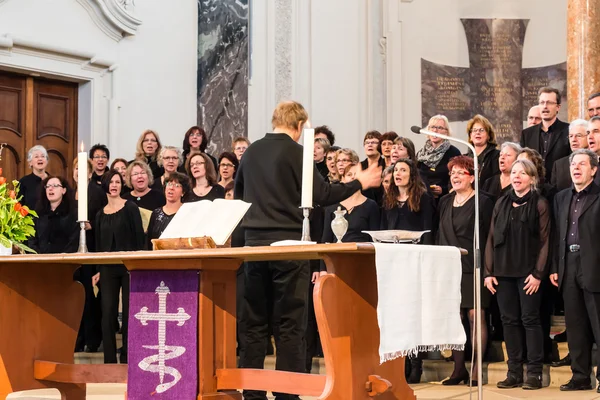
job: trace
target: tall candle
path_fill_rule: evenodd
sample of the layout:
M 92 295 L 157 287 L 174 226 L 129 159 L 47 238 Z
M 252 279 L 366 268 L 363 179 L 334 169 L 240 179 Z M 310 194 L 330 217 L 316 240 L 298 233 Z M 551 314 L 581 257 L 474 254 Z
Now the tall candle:
M 87 213 L 88 201 L 88 157 L 87 153 L 83 149 L 83 142 L 81 148 L 82 152 L 78 153 L 78 174 L 77 178 L 78 190 L 78 221 L 87 221 L 88 219 Z
M 302 183 L 301 206 L 303 208 L 310 208 L 313 204 L 313 192 L 314 162 L 314 129 L 304 129 L 303 156 Z

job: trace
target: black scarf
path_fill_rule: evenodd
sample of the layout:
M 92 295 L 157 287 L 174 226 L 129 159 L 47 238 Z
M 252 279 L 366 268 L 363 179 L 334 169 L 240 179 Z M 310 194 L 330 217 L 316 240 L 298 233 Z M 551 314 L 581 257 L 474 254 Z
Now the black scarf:
M 494 247 L 498 247 L 504 244 L 506 240 L 507 232 L 510 226 L 511 214 L 513 208 L 513 203 L 517 204 L 525 208 L 522 218 L 522 222 L 526 222 L 529 227 L 530 233 L 535 235 L 536 231 L 539 236 L 538 228 L 539 224 L 539 216 L 537 206 L 539 196 L 536 190 L 530 190 L 524 197 L 518 197 L 512 188 L 508 194 L 498 199 L 498 210 L 496 218 L 494 222 Z

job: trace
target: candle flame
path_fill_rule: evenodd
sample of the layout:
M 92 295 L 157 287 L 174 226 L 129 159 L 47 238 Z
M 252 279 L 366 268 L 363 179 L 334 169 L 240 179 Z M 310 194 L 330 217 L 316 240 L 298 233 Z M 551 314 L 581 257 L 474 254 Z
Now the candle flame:
M 82 140 L 80 146 L 80 151 L 83 152 L 84 152 L 84 144 Z

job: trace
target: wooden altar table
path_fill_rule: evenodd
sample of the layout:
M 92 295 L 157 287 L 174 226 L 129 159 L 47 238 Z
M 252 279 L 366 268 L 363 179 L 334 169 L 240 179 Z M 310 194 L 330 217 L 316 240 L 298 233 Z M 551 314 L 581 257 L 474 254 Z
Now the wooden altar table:
M 130 270 L 200 270 L 198 353 L 199 382 L 197 400 L 241 400 L 242 395 L 234 389 L 249 389 L 293 393 L 331 400 L 367 399 L 373 397 L 384 400 L 417 398 L 404 379 L 404 358 L 397 359 L 379 366 L 379 332 L 376 313 L 377 293 L 374 246 L 370 244 L 343 243 L 300 246 L 235 248 L 48 255 L 17 255 L 0 257 L 0 400 L 4 400 L 11 392 L 43 388 L 58 388 L 64 400 L 84 400 L 86 392 L 86 383 L 125 383 L 127 378 L 127 365 L 75 365 L 73 352 L 83 309 L 84 299 L 83 287 L 72 279 L 73 272 L 83 264 L 123 264 Z M 288 259 L 324 259 L 330 274 L 319 279 L 314 290 L 315 311 L 325 357 L 326 375 L 320 375 L 236 368 L 236 271 L 243 261 L 282 260 Z

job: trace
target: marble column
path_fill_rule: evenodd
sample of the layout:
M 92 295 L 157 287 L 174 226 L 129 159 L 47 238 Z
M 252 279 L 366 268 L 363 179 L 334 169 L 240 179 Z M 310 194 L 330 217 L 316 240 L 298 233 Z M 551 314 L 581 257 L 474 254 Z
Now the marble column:
M 568 82 L 567 86 L 569 99 L 568 108 L 569 120 L 580 118 L 587 118 L 587 99 L 590 94 L 600 91 L 600 0 L 569 0 L 567 16 L 568 20 L 567 29 L 567 72 Z
M 209 139 L 207 151 L 216 157 L 223 151 L 230 151 L 233 138 L 240 136 L 248 136 L 248 107 L 249 27 L 249 0 L 203 0 L 198 3 L 198 125 L 204 128 Z

